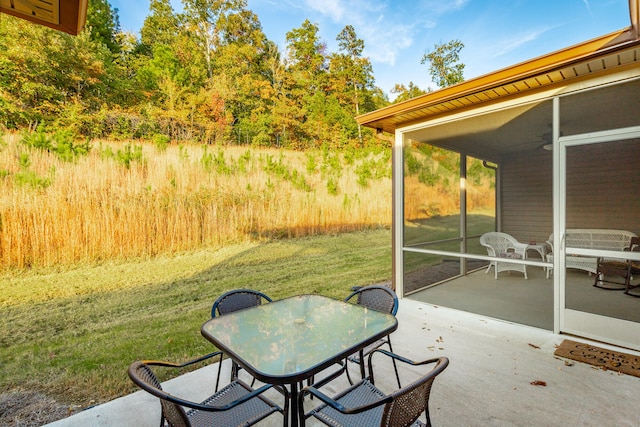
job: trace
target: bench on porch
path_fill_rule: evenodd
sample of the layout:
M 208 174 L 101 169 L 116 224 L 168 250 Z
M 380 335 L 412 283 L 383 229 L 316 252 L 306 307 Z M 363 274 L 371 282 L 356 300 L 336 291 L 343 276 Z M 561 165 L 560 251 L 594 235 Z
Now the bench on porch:
M 586 249 L 593 249 L 617 251 L 622 251 L 628 248 L 632 237 L 638 237 L 635 233 L 626 230 L 606 229 L 567 229 L 564 246 Z M 583 270 L 595 274 L 597 270 L 597 257 L 570 255 L 566 257 L 566 267 L 569 268 Z M 553 235 L 552 233 L 546 243 L 550 246 L 551 250 L 547 255 L 547 262 L 553 262 Z M 552 269 L 548 267 L 546 277 L 548 278 Z

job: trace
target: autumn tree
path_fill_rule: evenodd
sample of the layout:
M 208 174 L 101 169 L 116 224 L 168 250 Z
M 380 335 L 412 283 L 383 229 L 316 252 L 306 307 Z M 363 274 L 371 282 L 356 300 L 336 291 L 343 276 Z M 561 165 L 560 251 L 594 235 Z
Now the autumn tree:
M 150 8 L 139 35 L 120 32 L 117 9 L 110 8 L 108 0 L 91 0 L 86 30 L 76 37 L 7 17 L 0 20 L 0 126 L 19 129 L 42 123 L 72 129 L 80 134 L 95 137 L 148 138 L 160 133 L 174 140 L 193 140 L 207 143 L 236 141 L 267 146 L 272 145 L 302 149 L 328 144 L 334 147 L 369 143 L 367 130 L 359 131 L 353 116 L 388 105 L 384 92 L 374 86 L 373 70 L 368 59 L 363 57 L 364 43 L 349 25 L 338 35 L 339 51 L 332 54 L 320 38 L 318 26 L 307 20 L 287 33 L 284 53 L 264 33 L 258 17 L 246 8 L 247 0 L 184 0 L 181 13 L 174 12 L 171 0 L 150 0 Z
M 103 103 L 108 95 L 108 73 L 112 55 L 106 46 L 91 39 L 91 35 L 85 31 L 75 37 L 45 27 L 33 25 L 25 21 L 11 17 L 2 17 L 0 28 L 0 101 L 4 125 L 13 128 L 45 122 L 64 122 L 67 115 L 73 110 L 76 117 L 85 113 Z
M 361 111 L 361 104 L 373 88 L 374 80 L 372 66 L 368 58 L 361 57 L 365 46 L 363 40 L 358 38 L 352 25 L 347 25 L 337 36 L 339 52 L 330 56 L 330 78 L 332 82 L 332 91 L 354 115 L 359 115 Z M 361 145 L 363 144 L 361 125 L 357 125 L 358 139 Z
M 257 16 L 251 11 L 245 9 L 221 16 L 217 23 L 219 34 L 219 44 L 214 58 L 213 79 L 217 84 L 218 89 L 226 91 L 225 105 L 234 120 L 234 126 L 238 139 L 244 134 L 254 139 L 254 143 L 261 145 L 271 145 L 273 133 L 270 119 L 274 96 L 274 92 L 269 73 L 270 56 L 275 52 L 275 45 L 267 39 Z
M 246 8 L 246 0 L 183 0 L 184 10 L 184 24 L 186 33 L 192 36 L 197 46 L 205 59 L 205 64 L 209 78 L 213 77 L 214 56 L 216 50 L 220 44 L 221 40 L 220 29 L 218 22 L 223 16 Z

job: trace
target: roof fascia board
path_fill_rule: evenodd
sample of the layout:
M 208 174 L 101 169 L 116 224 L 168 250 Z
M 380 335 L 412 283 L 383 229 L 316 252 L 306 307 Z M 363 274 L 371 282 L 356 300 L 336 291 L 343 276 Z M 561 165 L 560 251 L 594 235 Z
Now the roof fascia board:
M 629 0 L 629 9 L 631 25 L 634 32 L 636 38 L 640 36 L 640 31 L 639 27 L 640 21 L 640 0 Z
M 365 126 L 369 123 L 395 115 L 408 113 L 414 110 L 465 96 L 492 88 L 497 87 L 557 68 L 588 58 L 612 46 L 618 46 L 636 38 L 630 28 L 626 28 L 571 47 L 567 48 L 488 74 L 448 87 L 396 104 L 356 117 L 358 123 Z

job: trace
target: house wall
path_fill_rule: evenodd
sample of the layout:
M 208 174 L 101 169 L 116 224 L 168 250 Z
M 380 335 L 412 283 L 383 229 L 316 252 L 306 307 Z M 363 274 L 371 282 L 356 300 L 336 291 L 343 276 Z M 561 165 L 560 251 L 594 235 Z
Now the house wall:
M 603 228 L 628 230 L 640 235 L 640 170 L 639 166 L 640 152 L 640 140 L 604 143 L 568 148 L 567 169 L 567 228 Z M 528 152 L 507 158 L 500 164 L 502 185 L 502 230 L 523 242 L 534 240 L 541 242 L 546 241 L 553 229 L 552 206 L 552 152 L 540 150 L 534 153 Z
M 617 141 L 569 148 L 567 159 L 567 228 L 604 228 L 628 230 L 640 235 L 640 139 L 631 141 Z
M 552 152 L 541 149 L 534 152 L 530 151 L 503 159 L 500 165 L 501 192 L 502 204 L 500 211 L 502 220 L 502 231 L 512 235 L 521 242 L 529 242 L 533 240 L 543 242 L 547 240 L 553 229 L 552 168 Z

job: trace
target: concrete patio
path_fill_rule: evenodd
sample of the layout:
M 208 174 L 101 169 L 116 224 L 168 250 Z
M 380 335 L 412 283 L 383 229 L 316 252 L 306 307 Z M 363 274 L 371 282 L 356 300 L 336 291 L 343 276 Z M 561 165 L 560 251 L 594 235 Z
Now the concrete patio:
M 464 312 L 435 306 L 408 299 L 401 299 L 398 314 L 399 328 L 392 336 L 394 350 L 416 360 L 444 356 L 450 358 L 450 365 L 434 384 L 430 403 L 432 423 L 436 426 L 529 426 L 533 425 L 556 426 L 640 426 L 640 413 L 637 406 L 640 378 L 602 370 L 577 362 L 567 362 L 554 356 L 555 347 L 566 338 L 582 341 L 576 338 L 556 335 L 545 330 L 514 324 Z M 160 406 L 158 400 L 145 392 L 139 391 L 48 425 L 54 427 L 83 426 L 157 426 L 160 418 Z M 210 394 L 217 368 L 215 364 L 167 382 L 165 388 L 177 394 L 183 394 L 196 401 Z M 382 358 L 382 363 L 376 366 L 377 384 L 387 389 L 394 381 L 391 364 Z M 281 426 L 282 417 L 273 415 L 259 424 L 263 426 Z M 324 389 L 329 393 L 344 387 L 346 381 L 339 379 Z M 403 384 L 408 381 L 413 373 L 403 369 Z M 228 372 L 229 364 L 226 360 L 221 368 Z M 535 381 L 545 382 L 544 386 L 531 384 Z M 604 348 L 619 349 L 596 343 Z

